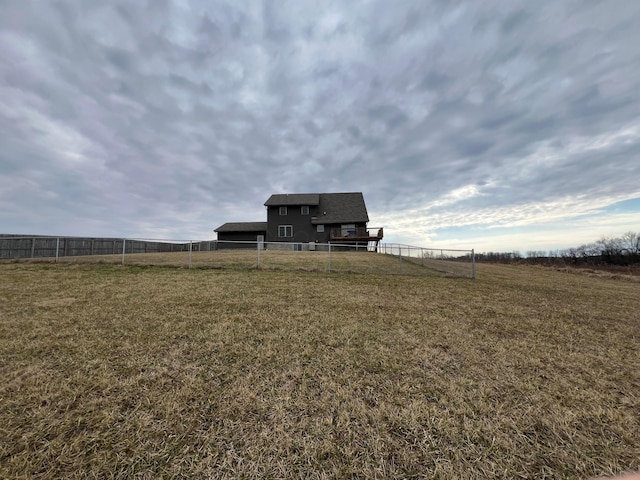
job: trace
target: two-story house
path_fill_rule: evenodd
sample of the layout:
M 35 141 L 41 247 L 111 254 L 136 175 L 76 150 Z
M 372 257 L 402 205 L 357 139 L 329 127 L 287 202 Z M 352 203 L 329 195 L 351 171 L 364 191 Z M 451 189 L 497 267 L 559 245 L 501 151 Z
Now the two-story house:
M 367 230 L 368 216 L 362 192 L 345 193 L 273 194 L 265 203 L 267 210 L 267 222 L 255 222 L 227 223 L 215 229 L 219 241 L 243 241 L 247 242 L 262 239 L 267 242 L 288 242 L 301 244 L 316 243 L 341 243 L 346 244 L 376 242 L 382 239 L 383 233 L 382 229 Z

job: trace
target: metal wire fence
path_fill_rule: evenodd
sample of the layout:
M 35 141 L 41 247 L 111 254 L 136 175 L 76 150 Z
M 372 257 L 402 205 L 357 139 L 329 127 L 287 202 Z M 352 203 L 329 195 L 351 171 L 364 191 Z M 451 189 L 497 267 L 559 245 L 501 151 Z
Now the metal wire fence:
M 399 257 L 407 262 L 412 262 L 426 268 L 437 271 L 452 276 L 459 276 L 463 277 L 476 278 L 477 274 L 474 250 L 435 248 L 421 247 L 402 244 L 380 244 L 380 253 Z
M 152 239 L 63 237 L 36 237 L 2 236 L 0 240 L 0 259 L 7 261 L 31 261 L 64 263 L 113 264 L 149 266 L 168 266 L 190 268 L 247 269 L 384 274 L 434 276 L 444 276 L 476 278 L 474 250 L 437 249 L 398 244 L 383 243 L 379 244 L 252 242 L 203 241 Z

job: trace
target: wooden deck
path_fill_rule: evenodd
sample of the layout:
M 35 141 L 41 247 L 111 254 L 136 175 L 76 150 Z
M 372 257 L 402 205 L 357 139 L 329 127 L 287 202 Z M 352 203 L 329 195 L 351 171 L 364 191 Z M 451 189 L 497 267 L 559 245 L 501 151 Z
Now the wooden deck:
M 369 251 L 377 251 L 378 244 L 383 237 L 383 228 L 361 228 L 347 229 L 333 228 L 330 233 L 330 241 L 340 243 L 352 245 L 350 244 L 367 243 Z

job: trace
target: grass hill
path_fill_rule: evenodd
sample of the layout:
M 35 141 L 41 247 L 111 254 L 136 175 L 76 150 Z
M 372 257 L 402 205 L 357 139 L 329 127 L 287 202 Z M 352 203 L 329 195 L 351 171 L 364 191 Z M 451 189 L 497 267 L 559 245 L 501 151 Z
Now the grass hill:
M 640 284 L 608 278 L 587 277 L 533 267 L 481 265 L 477 281 L 436 276 L 400 276 L 267 270 L 172 269 L 138 266 L 2 263 L 0 273 L 0 477 L 69 478 L 105 477 L 248 478 L 354 478 L 586 478 L 640 468 Z

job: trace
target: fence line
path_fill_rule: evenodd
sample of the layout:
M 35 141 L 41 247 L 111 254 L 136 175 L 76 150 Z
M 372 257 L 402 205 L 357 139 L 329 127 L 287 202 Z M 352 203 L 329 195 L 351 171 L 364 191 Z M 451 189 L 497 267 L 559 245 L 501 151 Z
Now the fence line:
M 194 242 L 190 240 L 178 240 L 110 237 L 30 236 L 20 236 L 0 235 L 0 259 L 56 257 L 95 255 L 111 255 L 121 253 L 153 253 L 185 251 L 194 247 L 199 251 L 209 251 L 215 249 L 215 241 L 204 241 Z
M 387 243 L 382 243 L 379 247 L 380 253 L 397 256 L 401 267 L 403 260 L 418 263 L 422 266 L 438 270 L 447 273 L 452 270 L 452 266 L 457 263 L 461 265 L 469 265 L 470 269 L 469 274 L 463 273 L 463 276 L 468 276 L 474 279 L 477 279 L 477 274 L 475 254 L 475 250 L 455 249 L 426 247 L 414 246 L 405 244 Z
M 303 243 L 201 240 L 182 240 L 122 238 L 21 236 L 0 235 L 0 259 L 49 259 L 57 263 L 63 261 L 130 264 L 143 265 L 170 265 L 188 267 L 282 269 L 302 269 L 331 272 L 338 271 L 384 273 L 420 275 L 435 271 L 450 276 L 476 278 L 475 254 L 473 250 L 433 248 L 391 243 Z M 373 261 L 366 253 L 389 258 Z M 308 252 L 307 255 L 291 256 L 297 252 Z

